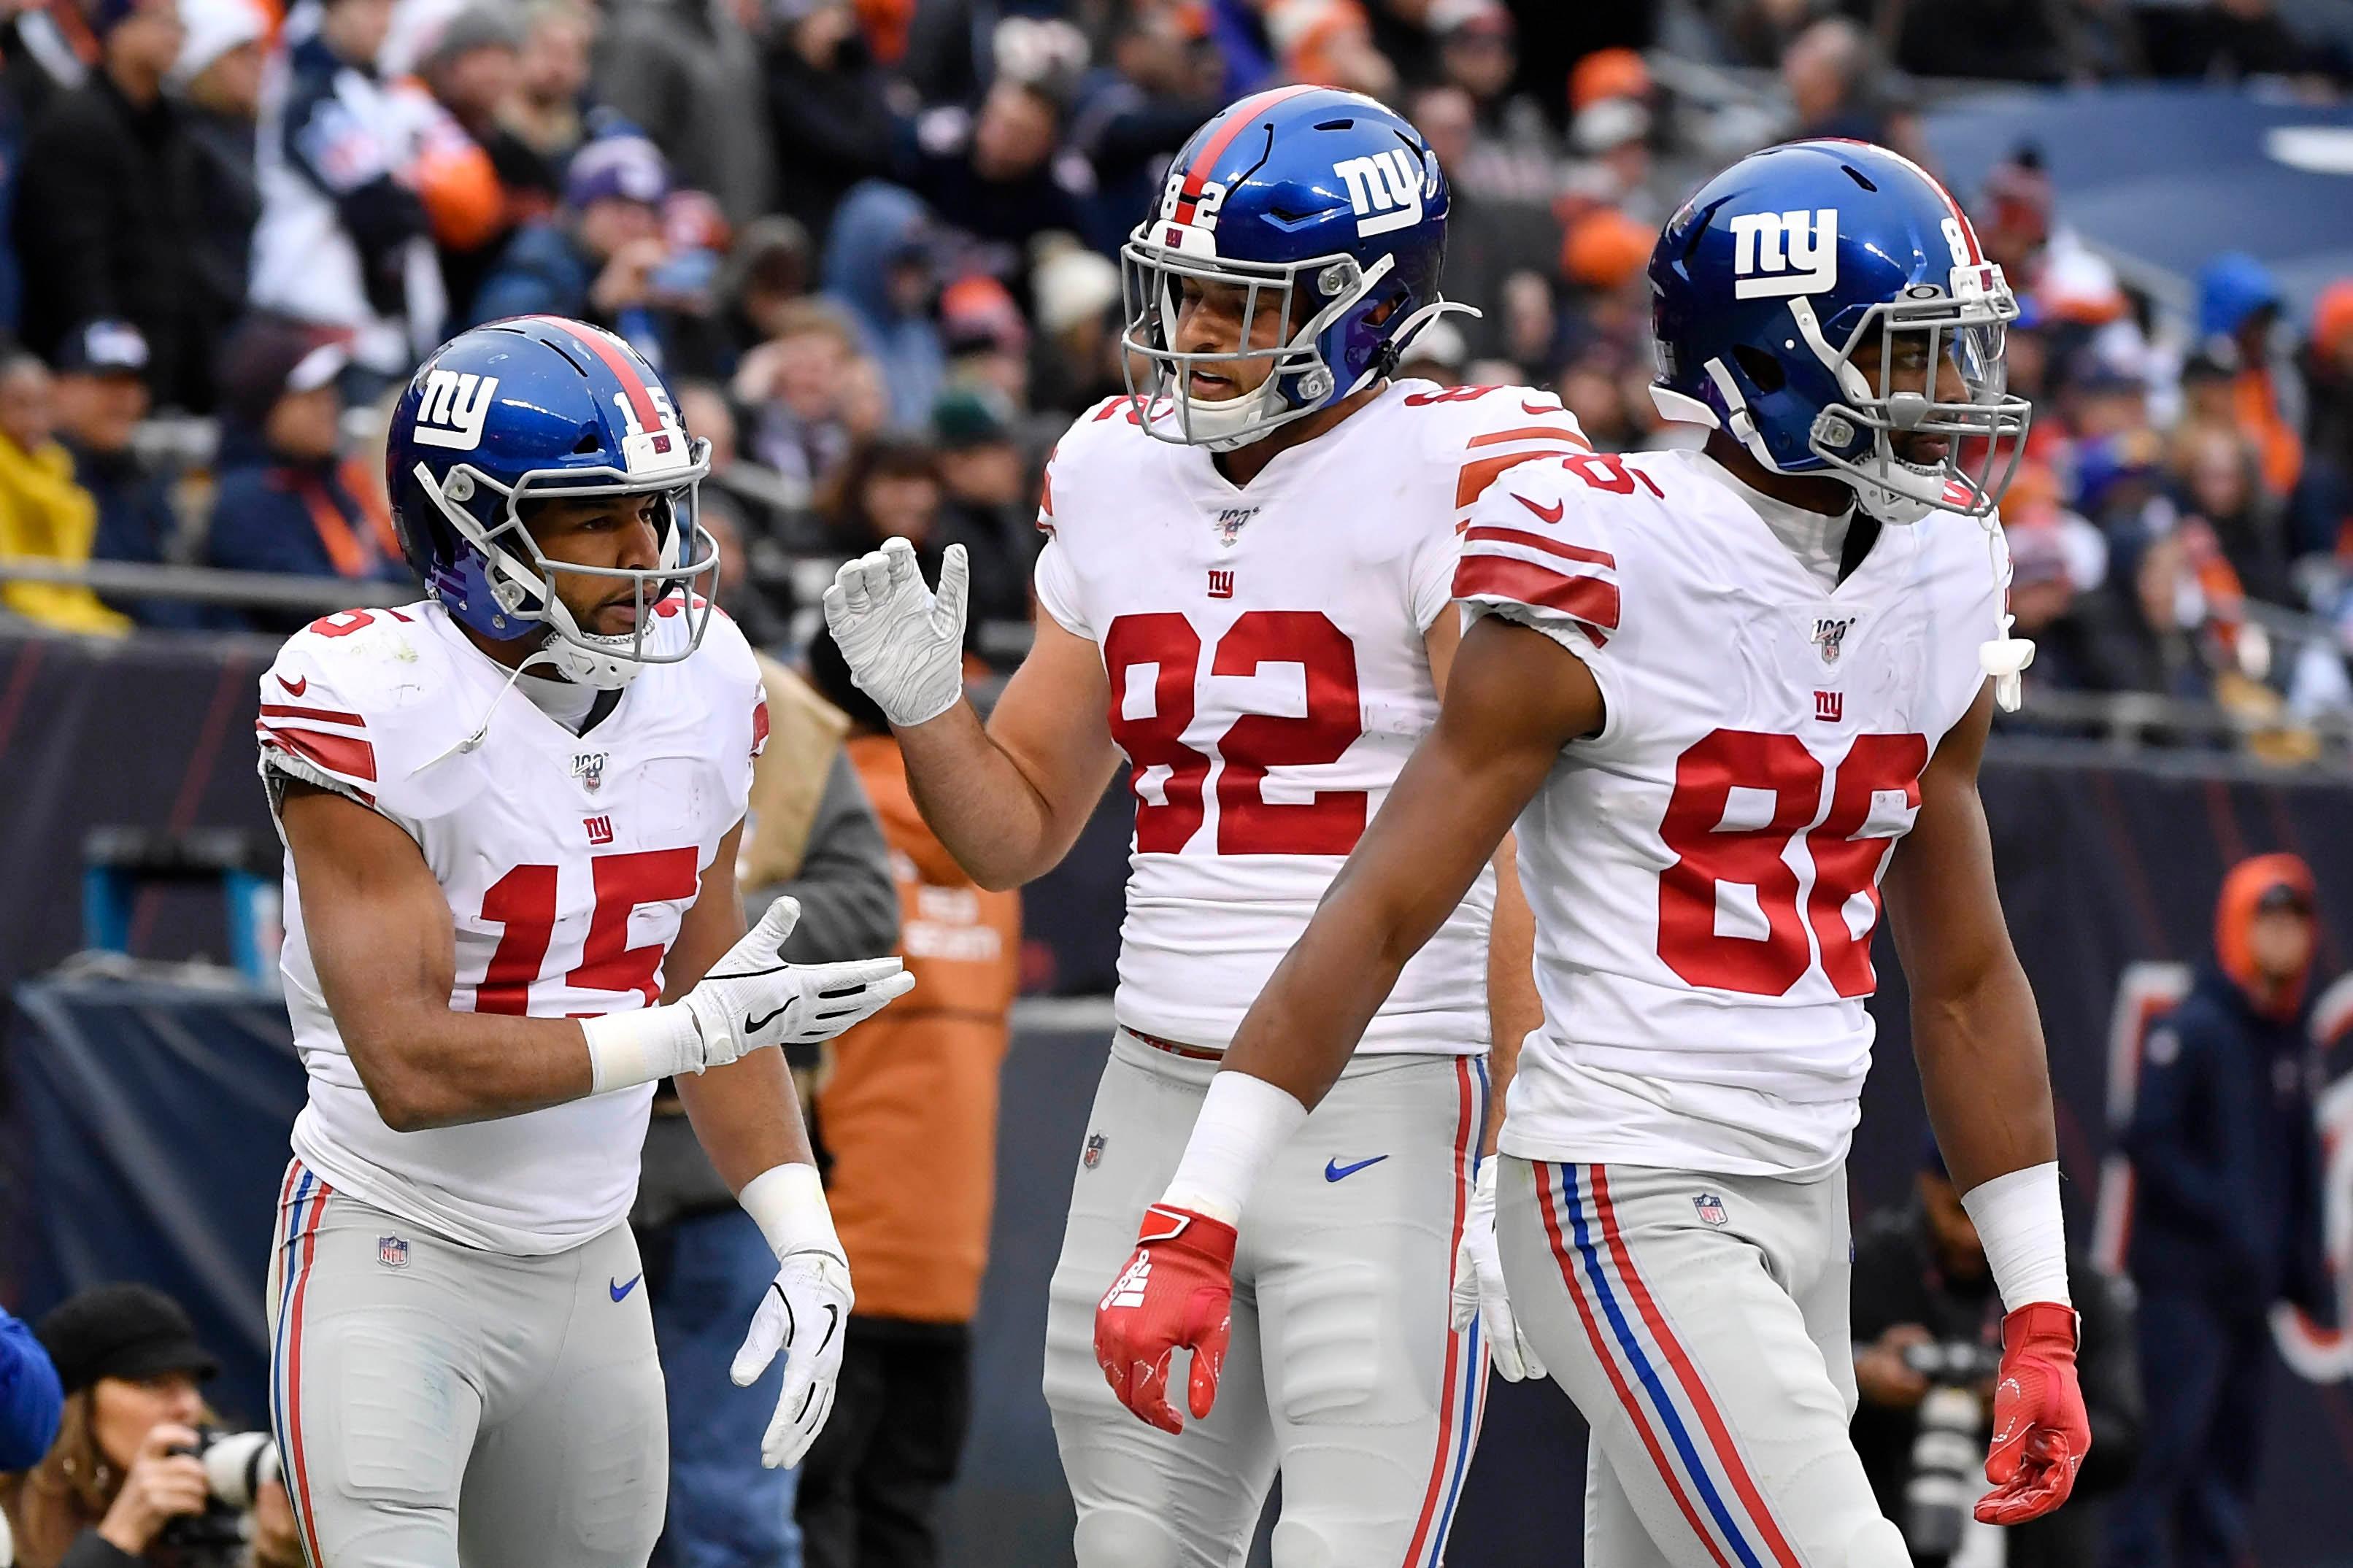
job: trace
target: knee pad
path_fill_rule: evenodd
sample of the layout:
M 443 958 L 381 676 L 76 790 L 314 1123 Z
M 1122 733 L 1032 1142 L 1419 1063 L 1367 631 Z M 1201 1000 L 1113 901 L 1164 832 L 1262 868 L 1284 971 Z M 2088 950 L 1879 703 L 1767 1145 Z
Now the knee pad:
M 1076 1568 L 1183 1568 L 1186 1559 L 1182 1542 L 1160 1519 L 1140 1511 L 1120 1507 L 1103 1507 L 1087 1511 L 1078 1521 L 1073 1539 Z
M 1396 1328 L 1389 1321 L 1388 1294 L 1378 1270 L 1364 1262 L 1334 1260 L 1283 1281 L 1279 1366 L 1275 1374 L 1282 1416 L 1295 1424 L 1398 1419 L 1432 1407 L 1434 1392 L 1418 1387 L 1413 1370 L 1403 1363 Z M 1402 1399 L 1410 1409 L 1388 1408 Z
M 1343 1560 L 1332 1539 L 1314 1522 L 1285 1514 L 1281 1518 L 1271 1534 L 1271 1557 L 1272 1568 L 1343 1568 Z
M 1849 1538 L 1842 1568 L 1910 1568 L 1912 1558 L 1902 1531 L 1896 1524 L 1882 1516 L 1874 1516 Z

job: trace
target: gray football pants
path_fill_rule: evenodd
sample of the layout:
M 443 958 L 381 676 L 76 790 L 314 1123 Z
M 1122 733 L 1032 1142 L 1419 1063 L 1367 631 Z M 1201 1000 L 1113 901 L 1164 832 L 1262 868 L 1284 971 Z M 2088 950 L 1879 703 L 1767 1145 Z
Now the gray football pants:
M 272 1420 L 305 1549 L 314 1568 L 644 1568 L 662 1523 L 667 1481 L 665 1396 L 636 1245 L 626 1222 L 566 1253 L 515 1258 L 452 1244 L 328 1186 L 297 1160 L 288 1167 L 267 1295 L 272 1342 Z
M 1599 1568 L 1910 1568 L 1901 1531 L 1882 1516 L 1848 1432 L 1856 1400 L 1849 1324 L 1850 1247 L 1844 1174 L 1810 1183 L 1619 1165 L 1540 1163 L 1505 1155 L 1498 1175 L 1498 1247 L 1516 1319 L 1552 1376 L 1572 1397 L 1589 1424 L 1584 1561 Z
M 1278 1468 L 1283 1482 L 1282 1516 L 1271 1537 L 1274 1568 L 1431 1568 L 1440 1562 L 1483 1406 L 1487 1354 L 1478 1330 L 1451 1331 L 1451 1276 L 1488 1100 L 1483 1058 L 1389 1054 L 1356 1058 L 1261 1178 L 1239 1232 L 1229 1352 L 1211 1415 L 1172 1436 L 1147 1426 L 1117 1401 L 1092 1354 L 1095 1307 L 1132 1251 L 1145 1207 L 1161 1196 L 1188 1139 L 1217 1061 L 1180 1058 L 1120 1031 L 1101 1082 L 1074 1179 L 1068 1228 L 1050 1291 L 1043 1386 L 1078 1516 L 1074 1552 L 1079 1568 L 1240 1568 Z

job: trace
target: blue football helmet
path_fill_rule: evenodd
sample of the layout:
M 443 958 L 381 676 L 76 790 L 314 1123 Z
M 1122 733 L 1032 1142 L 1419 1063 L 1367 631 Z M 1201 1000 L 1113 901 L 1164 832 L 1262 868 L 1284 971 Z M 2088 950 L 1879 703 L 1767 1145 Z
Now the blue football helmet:
M 1372 99 L 1332 89 L 1291 85 L 1239 100 L 1199 128 L 1176 156 L 1157 209 L 1135 228 L 1122 251 L 1128 387 L 1145 430 L 1164 440 L 1223 451 L 1256 440 L 1273 428 L 1331 405 L 1389 373 L 1412 336 L 1450 305 L 1439 298 L 1449 200 L 1447 182 L 1426 140 L 1405 120 Z M 1226 353 L 1185 353 L 1175 332 L 1187 281 L 1243 289 L 1240 320 L 1250 323 L 1271 294 L 1287 332 L 1282 342 Z M 1194 368 L 1248 361 L 1270 365 L 1261 386 L 1229 400 L 1191 396 Z
M 1967 216 L 1942 185 L 1913 163 L 1878 145 L 1835 139 L 1787 143 L 1749 155 L 1705 184 L 1665 225 L 1649 264 L 1661 371 L 1653 394 L 1663 416 L 1727 430 L 1764 466 L 1783 473 L 1827 472 L 1852 486 L 1865 512 L 1886 522 L 1912 523 L 1938 507 L 1981 519 L 1991 516 L 2021 454 L 2031 410 L 2025 399 L 2005 394 L 2004 331 L 2020 310 L 2000 266 L 1987 261 Z M 1943 366 L 1957 372 L 1963 398 L 1938 397 Z M 1923 461 L 1915 437 L 1942 440 L 1938 460 Z
M 388 491 L 406 556 L 434 598 L 462 626 L 496 641 L 541 637 L 545 661 L 564 678 L 607 689 L 623 687 L 646 665 L 682 660 L 699 646 L 712 614 L 720 560 L 716 540 L 698 524 L 698 485 L 709 468 L 710 443 L 688 437 L 660 376 L 628 342 L 596 327 L 555 316 L 531 316 L 497 321 L 462 332 L 418 368 L 393 414 L 386 453 Z M 654 493 L 659 563 L 645 570 L 554 563 L 542 553 L 524 522 L 533 500 Z M 583 629 L 550 585 L 555 570 L 630 584 L 636 598 L 636 624 L 628 634 L 604 637 Z M 654 637 L 657 608 L 673 595 L 683 595 L 686 637 Z

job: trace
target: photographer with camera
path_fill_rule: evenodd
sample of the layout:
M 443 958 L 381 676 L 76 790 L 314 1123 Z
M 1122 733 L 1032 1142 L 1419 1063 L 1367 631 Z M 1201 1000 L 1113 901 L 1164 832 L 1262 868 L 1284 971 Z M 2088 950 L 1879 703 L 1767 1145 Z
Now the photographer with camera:
M 1883 1513 L 1902 1528 L 1915 1564 L 2000 1563 L 2006 1568 L 2090 1568 L 2098 1561 L 2101 1510 L 2094 1499 L 2123 1484 L 2135 1464 L 2141 1409 L 2127 1293 L 2071 1249 L 2069 1277 L 2080 1321 L 2079 1372 L 2094 1441 L 2067 1504 L 2042 1519 L 2003 1531 L 1974 1522 L 1970 1509 L 1986 1486 L 1980 1470 L 2000 1354 L 2002 1309 L 1978 1234 L 1932 1142 L 1926 1153 L 1911 1204 L 1871 1215 L 1856 1238 L 1852 1281 L 1852 1331 L 1859 1402 L 1851 1432 Z
M 273 1445 L 264 1433 L 222 1433 L 213 1428 L 198 1386 L 217 1369 L 178 1302 L 143 1285 L 112 1284 L 80 1292 L 44 1315 L 36 1328 L 67 1396 L 56 1440 L 32 1469 L 0 1481 L 0 1495 L 21 1568 L 122 1568 L 130 1563 L 175 1568 L 301 1568 L 301 1555 Z

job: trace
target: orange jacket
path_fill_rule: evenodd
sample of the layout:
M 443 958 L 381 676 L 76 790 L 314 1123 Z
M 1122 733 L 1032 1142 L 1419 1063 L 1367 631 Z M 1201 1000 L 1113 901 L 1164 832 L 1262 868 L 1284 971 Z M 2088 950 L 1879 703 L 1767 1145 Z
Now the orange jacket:
M 828 1192 L 832 1214 L 850 1262 L 860 1315 L 929 1322 L 967 1322 L 976 1310 L 992 1210 L 999 1070 L 1008 1040 L 1010 1007 L 1017 989 L 1020 935 L 1018 894 L 977 888 L 924 825 L 912 799 L 899 747 L 889 736 L 865 736 L 846 742 L 889 844 L 902 908 L 902 951 L 917 986 L 906 998 L 834 1041 L 834 1068 L 817 1097 L 819 1132 L 832 1158 Z

